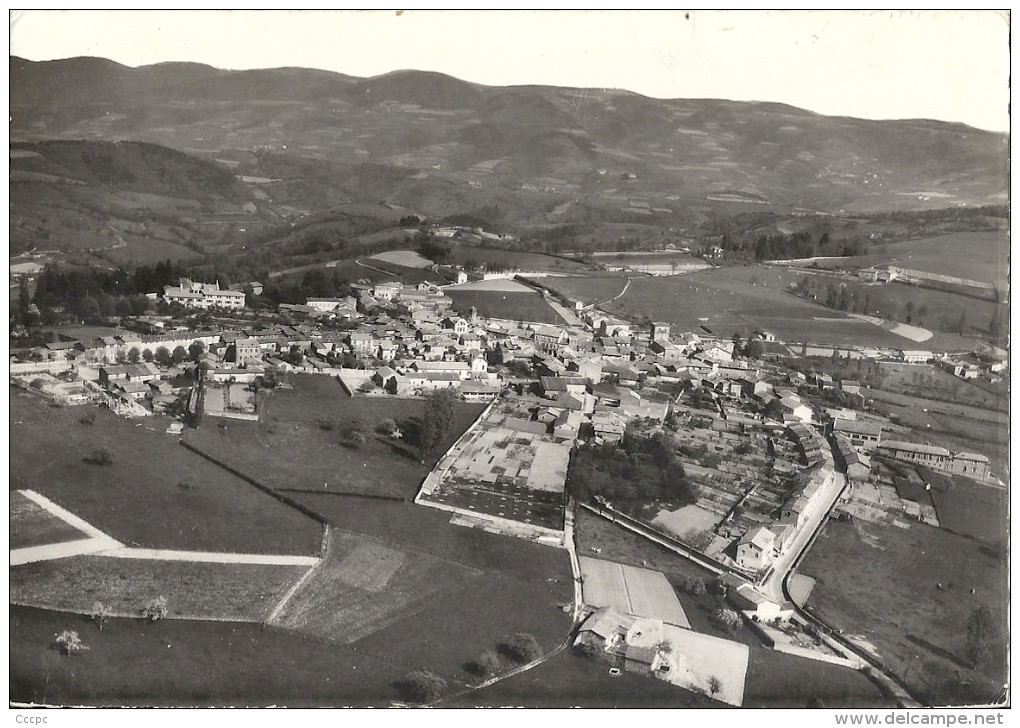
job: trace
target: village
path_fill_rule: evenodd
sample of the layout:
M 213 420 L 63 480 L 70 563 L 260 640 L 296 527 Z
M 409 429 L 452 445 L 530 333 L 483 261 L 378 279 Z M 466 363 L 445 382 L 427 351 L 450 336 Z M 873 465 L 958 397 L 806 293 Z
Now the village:
M 691 632 L 676 595 L 655 585 L 655 571 L 631 568 L 630 580 L 620 581 L 614 563 L 594 558 L 601 549 L 578 554 L 571 527 L 577 506 L 624 524 L 710 569 L 733 611 L 721 610 L 721 620 L 742 618 L 757 625 L 763 644 L 858 669 L 866 664 L 858 653 L 819 633 L 803 609 L 811 587 L 786 578 L 827 517 L 905 526 L 912 521 L 939 525 L 933 507 L 897 495 L 898 463 L 997 484 L 986 456 L 917 442 L 914 432 L 869 408 L 858 382 L 784 367 L 778 360 L 784 342 L 761 330 L 747 343 L 694 332 L 674 332 L 666 322 L 630 322 L 577 302 L 552 300 L 547 291 L 535 289 L 563 315 L 561 325 L 480 315 L 475 307 L 459 313 L 449 292 L 474 286 L 497 296 L 504 285 L 531 286 L 511 271 L 473 280 L 458 270 L 455 284 L 358 283 L 347 298 L 308 298 L 303 305 L 281 304 L 276 316 L 245 311 L 245 293 L 184 279 L 159 295 L 173 313 L 126 319 L 117 334 L 90 339 L 61 338 L 11 361 L 12 382 L 63 405 L 97 403 L 125 417 L 172 416 L 166 433 L 177 436 L 206 417 L 259 420 L 258 391 L 284 385 L 292 373 L 334 378 L 350 397 L 420 399 L 440 389 L 486 407 L 428 474 L 413 501 L 452 514 L 452 523 L 567 549 L 572 555 L 581 621 L 578 644 L 614 667 L 657 677 L 739 706 L 747 657 L 739 644 Z M 697 502 L 679 505 L 645 499 L 617 502 L 600 495 L 577 505 L 567 487 L 572 452 L 577 446 L 620 447 L 631 434 L 666 433 Z M 926 351 L 873 350 L 853 355 L 947 369 L 957 377 L 971 376 Z M 185 322 L 200 311 L 206 326 L 192 329 Z M 707 652 L 716 656 L 710 666 L 692 667 Z

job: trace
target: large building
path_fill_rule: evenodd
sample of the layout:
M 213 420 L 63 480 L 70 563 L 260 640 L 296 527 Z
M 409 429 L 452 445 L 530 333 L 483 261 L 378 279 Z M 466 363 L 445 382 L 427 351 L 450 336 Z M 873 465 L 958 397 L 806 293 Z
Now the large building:
M 242 309 L 245 305 L 245 294 L 241 291 L 225 290 L 220 288 L 219 283 L 205 283 L 195 282 L 186 278 L 181 278 L 179 286 L 165 286 L 164 291 L 164 299 L 170 304 L 176 303 L 186 307 L 206 309 L 216 307 L 235 309 Z
M 921 444 L 896 441 L 887 441 L 878 446 L 877 452 L 886 456 L 946 472 L 982 479 L 989 476 L 989 462 L 986 456 L 977 453 L 961 452 L 954 453 L 943 447 Z

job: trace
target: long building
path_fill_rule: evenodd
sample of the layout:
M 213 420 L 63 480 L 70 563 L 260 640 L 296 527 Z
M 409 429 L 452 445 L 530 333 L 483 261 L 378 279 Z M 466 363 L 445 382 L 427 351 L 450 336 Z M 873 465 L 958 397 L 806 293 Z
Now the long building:
M 880 444 L 877 449 L 878 453 L 895 459 L 909 462 L 942 471 L 981 479 L 989 476 L 989 462 L 987 457 L 979 453 L 961 452 L 954 453 L 945 448 L 937 446 L 897 441 L 887 441 Z
M 214 307 L 233 309 L 242 309 L 245 305 L 245 294 L 241 291 L 221 289 L 218 282 L 212 283 L 195 282 L 186 278 L 180 278 L 180 286 L 165 286 L 164 291 L 164 299 L 170 304 L 176 303 L 186 307 L 206 309 Z

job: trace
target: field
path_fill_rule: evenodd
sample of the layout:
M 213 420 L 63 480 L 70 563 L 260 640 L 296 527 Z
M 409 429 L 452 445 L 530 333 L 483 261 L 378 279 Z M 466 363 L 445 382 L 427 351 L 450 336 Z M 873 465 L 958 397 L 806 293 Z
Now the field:
M 537 253 L 478 247 L 467 245 L 451 245 L 450 250 L 450 261 L 462 265 L 478 265 L 495 264 L 499 266 L 526 271 L 564 272 L 582 270 L 586 267 L 582 263 L 562 258 Z
M 53 543 L 58 543 L 83 539 L 89 537 L 86 533 L 65 522 L 19 492 L 13 491 L 9 493 L 10 507 L 10 522 L 9 545 L 11 550 Z
M 583 584 L 583 597 L 585 604 L 594 607 L 610 606 L 620 612 L 660 620 L 684 627 L 690 626 L 686 616 L 673 588 L 661 573 L 651 570 L 579 555 Z
M 623 274 L 594 274 L 588 275 L 567 276 L 541 279 L 539 282 L 544 286 L 563 295 L 572 300 L 578 300 L 587 305 L 605 302 L 620 294 L 626 285 L 628 278 Z
M 479 315 L 483 317 L 504 319 L 522 322 L 554 324 L 564 324 L 563 318 L 547 304 L 541 294 L 531 290 L 514 292 L 510 291 L 460 290 L 456 288 L 447 288 L 444 292 L 453 300 L 453 309 L 463 316 L 470 314 L 472 308 L 476 308 Z
M 184 448 L 149 421 L 138 422 L 122 419 L 108 410 L 91 407 L 64 408 L 49 406 L 33 395 L 11 388 L 10 405 L 11 435 L 10 489 L 33 489 L 128 546 L 251 553 L 317 554 L 323 530 L 318 522 L 281 503 Z M 82 458 L 99 449 L 108 449 L 113 463 L 106 466 L 86 464 Z M 86 414 L 95 414 L 95 424 L 82 424 L 78 421 Z
M 162 595 L 167 598 L 169 618 L 228 620 L 262 622 L 289 588 L 308 570 L 309 566 L 209 563 L 115 558 L 103 556 L 77 556 L 11 567 L 10 574 L 10 603 L 86 614 L 96 601 L 101 601 L 113 614 L 136 615 L 155 597 Z
M 670 322 L 678 331 L 699 331 L 706 327 L 717 335 L 727 337 L 735 333 L 745 337 L 759 329 L 768 330 L 784 341 L 808 341 L 819 344 L 888 346 L 901 348 L 908 340 L 865 322 L 847 317 L 843 314 L 793 297 L 763 285 L 749 286 L 747 281 L 718 269 L 682 276 L 634 279 L 624 295 L 606 306 L 606 311 L 627 318 L 651 318 Z
M 893 264 L 903 268 L 914 269 L 996 284 L 1004 289 L 1010 249 L 1007 232 L 988 231 L 957 233 L 943 236 L 872 246 L 867 255 L 852 259 L 861 267 Z
M 481 412 L 483 404 L 456 403 L 453 428 L 446 439 L 424 464 L 420 464 L 417 450 L 403 441 L 395 442 L 373 431 L 383 419 L 392 418 L 404 432 L 410 433 L 418 427 L 424 408 L 423 400 L 348 396 L 336 379 L 315 375 L 296 375 L 291 378 L 293 389 L 276 389 L 263 401 L 258 422 L 225 420 L 207 417 L 200 429 L 187 431 L 185 437 L 188 443 L 265 485 L 281 490 L 411 497 L 437 460 Z M 367 442 L 356 448 L 341 444 L 344 431 L 354 423 L 362 423 Z
M 330 546 L 326 559 L 302 585 L 272 622 L 276 626 L 303 632 L 324 639 L 346 643 L 355 642 L 416 611 L 420 602 L 434 593 L 453 590 L 472 573 L 463 567 L 425 554 L 409 554 L 367 537 L 334 530 L 330 533 Z
M 921 524 L 913 524 L 909 529 L 829 522 L 800 569 L 818 579 L 808 605 L 832 626 L 873 645 L 884 664 L 905 679 L 910 687 L 920 695 L 955 703 L 988 702 L 1005 680 L 1005 646 L 1008 572 L 1002 556 L 975 541 Z M 983 603 L 989 607 L 995 618 L 999 639 L 978 670 L 971 670 L 965 658 L 966 624 L 973 610 Z M 952 682 L 950 686 L 938 686 L 942 682 Z
M 400 250 L 396 251 L 390 251 L 374 255 L 366 259 L 374 265 L 376 260 L 409 268 L 418 268 L 422 269 L 429 268 L 433 265 L 433 261 L 424 258 L 416 252 L 405 250 Z
M 1007 490 L 980 485 L 963 478 L 947 478 L 951 484 L 948 489 L 932 488 L 931 493 L 941 526 L 947 530 L 983 541 L 997 549 L 1004 549 L 1008 543 L 1007 520 L 1005 516 L 1009 511 L 1009 498 Z
M 988 409 L 1005 409 L 1007 405 L 1007 397 L 999 397 L 980 388 L 970 382 L 932 365 L 905 364 L 888 362 L 881 362 L 879 366 L 882 375 L 881 388 L 891 392 L 940 399 L 951 402 Z

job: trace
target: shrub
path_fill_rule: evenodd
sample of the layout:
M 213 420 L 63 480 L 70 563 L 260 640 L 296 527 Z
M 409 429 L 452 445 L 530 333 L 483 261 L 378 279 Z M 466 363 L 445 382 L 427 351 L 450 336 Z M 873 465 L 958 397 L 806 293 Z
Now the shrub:
M 740 616 L 732 610 L 724 608 L 717 608 L 713 614 L 714 620 L 726 631 L 730 634 L 735 634 L 740 624 Z
M 142 613 L 143 618 L 147 619 L 154 622 L 166 617 L 168 613 L 167 599 L 161 595 L 153 600 L 143 608 Z
M 423 703 L 431 702 L 439 698 L 447 689 L 447 684 L 445 680 L 429 670 L 422 669 L 413 671 L 406 676 L 405 685 L 408 698 L 416 702 Z
M 533 635 L 525 633 L 518 633 L 510 640 L 507 650 L 508 654 L 516 661 L 522 663 L 530 662 L 541 656 L 542 650 L 536 639 Z
M 391 436 L 398 428 L 395 422 L 392 418 L 385 418 L 377 425 L 376 430 L 377 433 L 387 436 Z
M 96 417 L 94 413 L 89 413 L 79 418 L 79 423 L 85 425 L 94 425 Z
M 107 466 L 113 464 L 113 457 L 109 450 L 103 448 L 95 449 L 83 458 L 86 463 L 94 465 Z
M 502 664 L 499 657 L 495 651 L 490 650 L 483 653 L 474 664 L 479 674 L 485 677 L 490 677 L 496 674 L 500 671 Z
M 55 643 L 59 650 L 64 654 L 70 656 L 77 655 L 90 648 L 85 646 L 77 632 L 73 630 L 66 630 L 55 636 Z
M 695 596 L 707 594 L 707 588 L 703 579 L 699 577 L 688 577 L 683 580 L 682 587 L 685 592 Z

